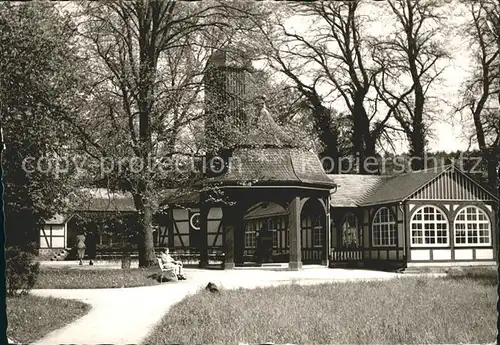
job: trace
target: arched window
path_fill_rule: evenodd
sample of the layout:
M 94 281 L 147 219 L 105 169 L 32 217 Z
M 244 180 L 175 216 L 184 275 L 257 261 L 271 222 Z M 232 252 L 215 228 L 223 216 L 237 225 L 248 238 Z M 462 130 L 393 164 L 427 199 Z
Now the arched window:
M 373 220 L 372 225 L 372 241 L 374 246 L 392 246 L 396 245 L 396 222 L 394 217 L 391 211 L 386 207 L 381 207 L 376 213 Z
M 455 245 L 460 246 L 468 245 L 481 246 L 486 246 L 491 245 L 491 224 L 488 216 L 483 210 L 475 206 L 468 206 L 459 211 L 455 218 L 454 224 L 455 238 Z
M 448 246 L 448 221 L 446 216 L 442 210 L 434 206 L 423 206 L 416 211 L 413 215 L 410 222 L 411 230 L 411 246 Z
M 342 243 L 344 247 L 358 247 L 358 226 L 357 217 L 352 213 L 346 213 L 343 220 L 342 227 Z

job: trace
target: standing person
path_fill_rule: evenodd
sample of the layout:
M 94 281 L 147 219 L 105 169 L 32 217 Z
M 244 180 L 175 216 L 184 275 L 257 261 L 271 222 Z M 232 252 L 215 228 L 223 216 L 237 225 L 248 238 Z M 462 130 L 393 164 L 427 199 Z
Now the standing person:
M 77 250 L 79 261 L 79 265 L 83 265 L 83 259 L 85 254 L 86 244 L 85 246 L 85 241 L 86 237 L 85 232 L 78 234 L 77 237 Z
M 93 259 L 94 261 L 96 257 L 97 247 L 97 235 L 95 231 L 92 231 L 87 234 L 86 243 L 86 247 L 89 260 L 89 265 L 93 265 Z
M 169 250 L 170 249 L 166 248 L 160 253 L 160 258 L 162 262 L 163 267 L 169 269 L 173 269 L 174 272 L 180 280 L 184 280 L 186 279 L 183 272 L 183 265 L 181 261 L 177 261 L 172 258 L 169 254 Z

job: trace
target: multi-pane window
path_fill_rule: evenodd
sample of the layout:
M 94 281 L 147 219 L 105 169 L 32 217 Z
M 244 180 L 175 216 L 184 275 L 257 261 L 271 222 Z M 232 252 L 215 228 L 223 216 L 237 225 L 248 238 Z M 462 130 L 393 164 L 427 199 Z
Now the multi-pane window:
M 457 215 L 454 222 L 455 238 L 455 245 L 459 246 L 464 245 L 484 246 L 491 245 L 491 224 L 486 212 L 475 206 L 469 206 L 462 209 Z
M 278 238 L 279 233 L 278 230 L 280 227 L 281 219 L 275 218 L 271 218 L 268 220 L 269 224 L 268 227 L 270 232 L 272 232 L 273 248 L 278 248 L 279 245 Z
M 254 219 L 247 221 L 245 232 L 245 248 L 257 248 L 257 236 L 272 236 L 273 248 L 279 248 L 283 245 L 282 241 L 285 241 L 281 234 L 285 232 L 286 220 L 282 217 L 272 217 L 266 218 Z M 288 238 L 285 240 L 288 241 Z
M 245 234 L 245 248 L 256 248 L 256 235 L 255 222 L 251 221 L 247 222 Z
M 321 220 L 321 216 L 319 215 L 313 219 L 313 229 L 312 227 L 313 233 L 313 246 L 316 247 L 323 247 L 324 241 L 324 231 Z
M 375 215 L 373 220 L 372 227 L 372 238 L 374 246 L 392 246 L 396 245 L 396 224 L 395 219 L 391 211 L 387 207 L 383 207 L 378 210 Z
M 347 213 L 344 217 L 342 225 L 342 241 L 344 247 L 357 247 L 358 243 L 358 226 L 357 217 L 352 213 Z
M 411 241 L 412 246 L 448 246 L 448 221 L 443 211 L 436 207 L 432 206 L 425 206 L 418 209 L 413 215 L 411 219 Z

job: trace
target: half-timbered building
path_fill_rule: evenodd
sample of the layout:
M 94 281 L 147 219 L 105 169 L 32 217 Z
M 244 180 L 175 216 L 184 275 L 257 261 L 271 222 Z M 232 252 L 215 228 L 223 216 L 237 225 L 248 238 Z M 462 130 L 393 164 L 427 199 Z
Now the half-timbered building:
M 294 258 L 305 264 L 313 263 L 339 267 L 349 264 L 370 267 L 468 266 L 495 265 L 497 260 L 496 210 L 499 199 L 455 166 L 449 166 L 390 176 L 338 174 L 327 176 L 336 186 L 323 195 L 309 185 L 302 185 L 306 192 L 291 182 L 291 176 L 287 176 L 287 185 L 280 185 L 276 179 L 272 186 L 264 174 L 259 177 L 268 183 L 261 187 L 245 188 L 236 184 L 230 193 L 237 191 L 239 199 L 238 207 L 228 207 L 226 202 L 203 203 L 203 192 L 193 192 L 165 200 L 169 207 L 155 217 L 154 243 L 156 248 L 167 247 L 182 259 L 199 261 L 204 251 L 210 258 L 225 261 L 227 250 L 233 250 L 230 268 L 241 265 L 256 265 L 270 263 L 290 262 L 290 239 L 294 237 L 290 230 L 290 206 L 298 193 L 297 214 L 292 214 L 296 219 L 300 233 L 294 238 L 300 249 Z M 71 248 L 77 233 L 72 225 L 72 217 L 58 216 L 48 222 L 40 234 L 40 248 L 44 251 Z M 119 212 L 123 215 L 135 213 L 132 196 L 124 193 L 106 193 L 102 191 L 93 193 L 93 199 L 81 212 Z M 115 237 L 100 232 L 99 244 L 111 244 Z M 270 162 L 276 162 L 275 152 L 268 155 Z M 255 171 L 246 170 L 243 174 L 255 174 Z M 260 161 L 259 170 L 267 164 Z M 226 222 L 228 217 L 231 225 L 230 231 Z
M 332 261 L 337 263 L 346 262 L 361 262 L 365 265 L 410 267 L 421 266 L 490 265 L 494 265 L 497 259 L 496 207 L 499 198 L 484 188 L 455 166 L 448 166 L 392 176 L 329 175 L 338 185 L 337 192 L 331 196 L 332 234 Z

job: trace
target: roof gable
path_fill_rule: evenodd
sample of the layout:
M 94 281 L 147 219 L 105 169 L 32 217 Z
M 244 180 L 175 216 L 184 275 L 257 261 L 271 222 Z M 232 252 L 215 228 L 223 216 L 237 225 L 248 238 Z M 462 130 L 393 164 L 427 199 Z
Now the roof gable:
M 494 201 L 499 200 L 496 196 L 488 191 L 462 171 L 455 167 L 451 167 L 413 193 L 407 198 L 414 200 L 471 200 Z

